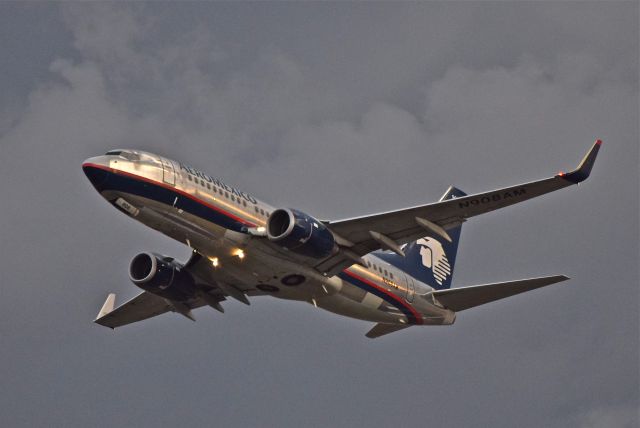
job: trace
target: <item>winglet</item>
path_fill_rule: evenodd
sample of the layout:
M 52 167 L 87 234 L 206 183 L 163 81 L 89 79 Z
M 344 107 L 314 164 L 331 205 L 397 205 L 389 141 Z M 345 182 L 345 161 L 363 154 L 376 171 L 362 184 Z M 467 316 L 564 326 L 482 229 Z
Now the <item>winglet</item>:
M 589 151 L 583 159 L 577 169 L 567 174 L 561 173 L 557 175 L 567 180 L 576 184 L 580 183 L 588 178 L 590 174 L 599 150 L 603 140 L 597 139 Z
M 96 321 L 113 311 L 115 303 L 115 296 L 117 296 L 113 293 L 110 293 L 104 303 L 95 320 Z

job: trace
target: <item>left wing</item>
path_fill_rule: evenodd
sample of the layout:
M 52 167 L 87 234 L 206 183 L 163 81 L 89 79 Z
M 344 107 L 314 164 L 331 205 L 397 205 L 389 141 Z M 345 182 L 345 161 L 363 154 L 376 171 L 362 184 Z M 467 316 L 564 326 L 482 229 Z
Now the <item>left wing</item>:
M 351 259 L 350 264 L 358 257 L 379 249 L 386 249 L 402 253 L 400 246 L 425 236 L 431 236 L 449 239 L 446 230 L 456 226 L 471 217 L 509 206 L 566 187 L 582 182 L 589 176 L 602 141 L 597 139 L 576 170 L 568 173 L 560 173 L 550 178 L 477 194 L 449 199 L 430 204 L 384 213 L 345 220 L 326 222 L 344 253 L 348 255 L 345 259 Z M 328 261 L 324 261 L 321 270 L 341 269 L 337 259 L 332 267 Z

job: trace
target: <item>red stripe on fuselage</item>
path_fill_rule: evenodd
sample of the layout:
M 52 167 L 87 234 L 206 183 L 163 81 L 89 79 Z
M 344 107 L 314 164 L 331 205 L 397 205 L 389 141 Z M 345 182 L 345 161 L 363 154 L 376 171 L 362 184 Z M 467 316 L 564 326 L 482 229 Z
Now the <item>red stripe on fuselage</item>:
M 146 177 L 123 171 L 97 164 L 89 163 L 84 163 L 82 167 L 91 167 L 103 170 L 111 173 L 125 175 L 133 178 L 142 181 L 170 190 L 190 199 L 198 203 L 223 214 L 250 227 L 255 227 L 256 225 L 224 210 L 214 205 L 212 205 L 194 196 L 167 184 L 152 180 Z
M 424 321 L 421 314 L 414 309 L 411 305 L 402 301 L 401 298 L 376 284 L 346 269 L 343 272 L 348 275 L 362 282 L 363 282 L 379 291 L 392 299 L 396 306 L 400 305 L 409 311 L 415 318 L 417 324 L 423 324 Z

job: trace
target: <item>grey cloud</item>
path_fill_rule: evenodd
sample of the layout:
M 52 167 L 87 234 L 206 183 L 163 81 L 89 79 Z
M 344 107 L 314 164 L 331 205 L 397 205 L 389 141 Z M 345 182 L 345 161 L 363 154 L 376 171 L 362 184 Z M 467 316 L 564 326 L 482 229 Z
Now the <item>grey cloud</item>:
M 636 3 L 354 4 L 121 4 L 63 4 L 61 13 L 38 5 L 19 12 L 0 5 L 13 16 L 48 16 L 53 39 L 29 47 L 32 64 L 46 64 L 32 71 L 22 64 L 18 102 L 2 99 L 0 127 L 3 256 L 0 266 L 4 275 L 0 303 L 0 375 L 8 389 L 0 398 L 0 422 L 5 425 L 104 426 L 122 425 L 327 426 L 422 424 L 465 426 L 636 426 L 638 394 L 638 28 Z M 135 146 L 185 161 L 276 204 L 298 207 L 322 218 L 337 218 L 432 201 L 451 183 L 471 192 L 542 177 L 573 166 L 594 137 L 606 139 L 592 178 L 579 187 L 466 223 L 455 278 L 456 286 L 554 273 L 572 275 L 571 283 L 461 314 L 453 328 L 412 329 L 373 343 L 362 336 L 368 325 L 290 302 L 257 298 L 249 309 L 230 301 L 225 315 L 199 310 L 196 325 L 170 315 L 111 334 L 90 323 L 107 291 L 116 291 L 122 300 L 136 293 L 126 276 L 126 264 L 137 251 L 152 250 L 184 258 L 189 250 L 122 216 L 98 197 L 80 171 L 81 160 L 114 147 Z
M 607 407 L 602 407 L 591 409 L 585 412 L 585 414 L 579 417 L 576 425 L 583 428 L 614 427 L 629 428 L 633 427 L 634 420 L 637 420 L 637 415 L 638 409 L 634 406 L 622 407 L 624 406 L 611 406 Z

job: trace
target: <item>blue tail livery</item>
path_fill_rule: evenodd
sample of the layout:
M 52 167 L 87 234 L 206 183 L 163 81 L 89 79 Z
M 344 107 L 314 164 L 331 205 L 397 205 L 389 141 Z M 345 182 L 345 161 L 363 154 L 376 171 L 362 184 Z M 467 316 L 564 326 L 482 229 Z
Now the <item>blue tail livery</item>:
M 397 267 L 413 277 L 429 285 L 438 290 L 451 288 L 452 278 L 457 252 L 461 230 L 461 223 L 455 224 L 447 230 L 451 243 L 440 237 L 423 237 L 402 247 L 406 257 L 390 252 L 376 252 L 375 255 L 390 264 Z M 468 195 L 452 185 L 439 200 L 444 201 L 466 196 Z

